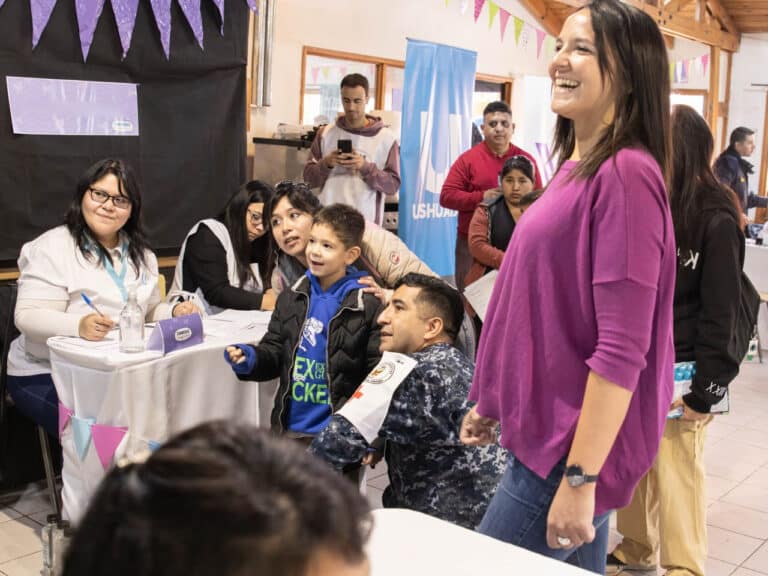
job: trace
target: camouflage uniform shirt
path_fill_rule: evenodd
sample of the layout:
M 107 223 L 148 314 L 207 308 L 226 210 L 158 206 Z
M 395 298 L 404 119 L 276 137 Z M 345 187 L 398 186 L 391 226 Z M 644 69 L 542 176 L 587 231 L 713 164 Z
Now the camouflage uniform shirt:
M 507 451 L 496 444 L 482 447 L 465 446 L 458 440 L 462 418 L 472 405 L 467 399 L 473 375 L 473 364 L 465 355 L 449 344 L 435 344 L 411 355 L 419 362 L 394 394 L 389 409 L 378 436 L 388 441 L 385 454 L 390 483 L 383 496 L 383 506 L 413 509 L 470 528 L 477 527 L 498 484 L 508 457 Z M 346 418 L 338 414 L 333 416 L 330 423 L 312 443 L 310 451 L 327 461 L 340 470 L 350 463 L 360 462 L 369 446 L 360 433 Z

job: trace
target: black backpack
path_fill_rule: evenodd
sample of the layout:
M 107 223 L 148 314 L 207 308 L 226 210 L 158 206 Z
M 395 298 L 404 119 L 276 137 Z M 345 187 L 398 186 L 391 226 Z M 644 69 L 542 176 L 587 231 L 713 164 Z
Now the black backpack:
M 737 358 L 741 361 L 746 355 L 748 350 L 749 344 L 754 334 L 761 300 L 759 294 L 751 282 L 746 274 L 742 270 L 741 277 L 741 292 L 739 310 L 734 331 L 729 346 L 729 351 Z

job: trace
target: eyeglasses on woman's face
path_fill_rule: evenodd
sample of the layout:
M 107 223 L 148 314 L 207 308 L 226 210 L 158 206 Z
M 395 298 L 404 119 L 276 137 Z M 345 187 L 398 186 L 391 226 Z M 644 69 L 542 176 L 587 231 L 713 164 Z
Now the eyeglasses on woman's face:
M 91 200 L 99 204 L 104 204 L 110 199 L 115 208 L 124 210 L 130 208 L 132 203 L 129 198 L 121 195 L 112 195 L 102 190 L 94 188 L 89 188 L 88 190 Z

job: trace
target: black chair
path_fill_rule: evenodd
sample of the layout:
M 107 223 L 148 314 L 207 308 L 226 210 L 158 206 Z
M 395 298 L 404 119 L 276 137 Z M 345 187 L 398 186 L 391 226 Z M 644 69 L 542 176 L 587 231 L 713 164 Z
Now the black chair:
M 61 458 L 54 458 L 49 437 L 45 430 L 18 412 L 7 390 L 7 360 L 11 343 L 19 334 L 14 323 L 14 312 L 18 286 L 13 282 L 0 287 L 1 296 L 0 312 L 3 316 L 2 356 L 0 360 L 0 487 L 13 488 L 30 481 L 38 481 L 43 471 L 44 473 L 52 506 L 59 521 L 61 517 L 61 496 L 56 483 L 56 468 L 61 466 Z M 37 441 L 33 441 L 36 427 Z M 44 468 L 41 472 L 40 462 Z

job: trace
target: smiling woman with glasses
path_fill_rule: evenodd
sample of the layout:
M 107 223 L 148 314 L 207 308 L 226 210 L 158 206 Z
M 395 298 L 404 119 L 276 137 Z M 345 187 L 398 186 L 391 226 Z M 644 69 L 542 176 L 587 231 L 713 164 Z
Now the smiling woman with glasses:
M 140 189 L 131 169 L 122 160 L 106 159 L 95 163 L 82 174 L 65 218 L 65 224 L 49 230 L 22 247 L 18 263 L 20 274 L 14 320 L 22 335 L 12 343 L 8 361 L 8 388 L 19 410 L 54 436 L 58 436 L 58 401 L 51 377 L 46 339 L 53 336 L 72 336 L 94 341 L 103 340 L 114 327 L 127 298 L 129 288 L 135 287 L 138 302 L 149 321 L 171 316 L 172 310 L 161 301 L 158 285 L 158 267 L 155 255 L 149 250 L 141 222 L 142 199 Z M 195 310 L 191 303 L 172 309 L 176 315 Z M 94 304 L 94 310 L 86 304 L 84 295 Z
M 172 301 L 187 297 L 192 293 L 209 313 L 215 313 L 224 309 L 252 309 L 273 310 L 275 301 L 274 293 L 268 289 L 274 263 L 274 254 L 271 237 L 264 213 L 274 193 L 271 187 L 259 181 L 250 181 L 230 198 L 222 214 L 217 217 L 200 221 L 190 230 L 181 249 L 172 287 L 167 298 Z

